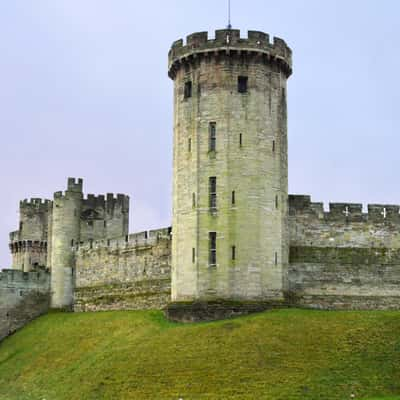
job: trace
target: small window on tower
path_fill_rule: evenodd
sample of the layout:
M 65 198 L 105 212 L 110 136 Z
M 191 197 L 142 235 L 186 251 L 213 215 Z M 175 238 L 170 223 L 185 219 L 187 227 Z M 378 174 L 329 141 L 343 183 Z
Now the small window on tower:
M 232 260 L 235 260 L 236 258 L 236 246 L 232 246 L 231 251 L 232 251 L 231 256 Z
M 217 206 L 217 195 L 216 190 L 217 192 L 217 186 L 216 177 L 210 177 L 209 180 L 209 206 L 211 210 L 216 210 Z
M 192 82 L 190 81 L 186 81 L 184 87 L 184 99 L 192 97 Z
M 93 227 L 93 221 L 88 221 L 88 226 Z
M 239 136 L 239 147 L 242 147 L 243 141 L 242 133 L 240 133 Z
M 216 232 L 209 232 L 209 265 L 211 266 L 215 266 L 217 261 L 216 260 Z
M 19 225 L 19 230 L 22 231 L 23 227 L 23 222 L 21 221 Z
M 232 191 L 231 200 L 232 205 L 235 205 L 236 203 L 236 198 L 235 191 Z
M 279 204 L 278 195 L 276 195 L 275 198 L 275 206 L 277 210 L 279 206 Z
M 248 77 L 246 76 L 239 76 L 238 79 L 238 92 L 241 93 L 247 93 L 248 87 L 247 89 L 248 83 Z
M 192 208 L 195 208 L 196 206 L 196 194 L 194 193 L 192 193 Z
M 216 123 L 214 122 L 210 122 L 209 127 L 209 151 L 215 151 L 216 149 Z
M 272 145 L 272 152 L 275 152 L 275 148 L 276 148 L 275 144 L 275 140 L 273 140 Z
M 189 138 L 188 141 L 188 152 L 191 152 L 192 144 L 191 138 Z
M 192 263 L 195 263 L 195 248 L 192 248 Z

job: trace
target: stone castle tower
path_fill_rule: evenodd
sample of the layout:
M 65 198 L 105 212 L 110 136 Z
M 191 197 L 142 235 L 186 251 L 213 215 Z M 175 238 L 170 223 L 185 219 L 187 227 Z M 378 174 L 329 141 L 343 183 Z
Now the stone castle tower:
M 67 188 L 65 192 L 61 191 L 55 192 L 53 201 L 37 199 L 26 200 L 20 201 L 20 221 L 19 230 L 10 234 L 10 248 L 13 259 L 13 269 L 29 272 L 40 267 L 45 267 L 51 271 L 51 308 L 57 308 L 68 309 L 72 307 L 75 284 L 75 259 L 76 251 L 81 243 L 86 242 L 92 243 L 101 240 L 127 236 L 129 229 L 129 196 L 121 194 L 116 195 L 110 194 L 97 196 L 90 194 L 85 197 L 83 193 L 83 179 L 68 178 Z
M 172 261 L 172 301 L 224 299 L 277 299 L 283 296 L 288 260 L 288 192 L 286 82 L 291 73 L 291 50 L 282 39 L 275 38 L 271 44 L 268 34 L 249 30 L 247 38 L 240 38 L 240 30 L 216 30 L 215 39 L 208 40 L 207 31 L 188 35 L 186 44 L 181 40 L 174 42 L 169 53 L 169 76 L 174 82 L 173 230 Z

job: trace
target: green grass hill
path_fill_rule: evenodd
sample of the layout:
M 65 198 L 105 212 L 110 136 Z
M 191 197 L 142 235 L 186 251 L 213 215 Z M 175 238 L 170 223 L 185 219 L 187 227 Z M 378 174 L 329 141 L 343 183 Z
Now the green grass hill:
M 167 322 L 160 311 L 130 312 L 66 313 L 51 313 L 38 319 L 0 344 L 0 400 L 8 400 L 167 399 L 176 400 L 211 399 L 320 400 L 341 399 L 400 399 L 400 312 L 329 312 L 291 309 L 273 311 L 225 321 L 187 325 Z

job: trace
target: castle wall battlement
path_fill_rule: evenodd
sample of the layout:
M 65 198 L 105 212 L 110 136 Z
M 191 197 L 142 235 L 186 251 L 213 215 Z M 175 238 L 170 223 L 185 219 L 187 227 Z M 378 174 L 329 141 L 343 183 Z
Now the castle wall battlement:
M 288 273 L 288 288 L 298 299 L 299 303 L 308 307 L 330 309 L 399 309 L 400 291 L 398 283 L 400 282 L 400 207 L 396 205 L 377 204 L 367 205 L 368 212 L 364 213 L 362 204 L 348 203 L 329 203 L 329 211 L 324 211 L 323 203 L 312 203 L 310 196 L 298 196 L 290 195 L 289 200 L 289 217 L 290 249 Z
M 292 52 L 283 39 L 274 37 L 272 43 L 270 42 L 269 35 L 263 32 L 255 31 L 248 31 L 247 38 L 240 36 L 240 30 L 232 29 L 215 30 L 215 39 L 208 40 L 208 32 L 198 32 L 187 36 L 185 44 L 183 39 L 178 40 L 173 43 L 169 52 L 169 74 L 172 78 L 181 64 L 190 61 L 197 57 L 201 57 L 205 55 L 211 56 L 221 51 L 232 54 L 236 53 L 245 54 L 256 53 L 264 56 L 270 61 L 274 60 L 281 64 L 282 68 L 286 70 L 288 77 L 292 72 Z
M 82 192 L 83 188 L 83 179 L 79 178 L 76 179 L 76 178 L 69 177 L 68 179 L 67 186 L 67 191 L 76 192 Z
M 131 234 L 120 237 L 100 240 L 91 240 L 82 242 L 74 248 L 76 252 L 92 250 L 93 249 L 125 249 L 130 248 L 152 246 L 158 243 L 159 240 L 171 240 L 171 228 L 164 228 L 160 229 L 145 231 Z
M 109 193 L 106 196 L 102 195 L 97 196 L 93 194 L 88 194 L 86 198 L 83 199 L 83 207 L 97 209 L 95 208 L 100 208 L 105 210 L 109 210 L 119 208 L 124 212 L 129 212 L 129 196 L 122 194 L 118 194 L 116 195 Z
M 324 211 L 324 204 L 320 202 L 311 202 L 311 197 L 306 195 L 289 195 L 289 211 L 292 216 L 321 219 L 328 221 L 362 222 L 371 223 L 384 223 L 400 224 L 400 205 L 382 204 L 367 204 L 367 213 L 363 212 L 363 204 L 359 203 L 329 203 L 329 211 Z
M 20 209 L 23 208 L 23 209 L 30 208 L 35 210 L 39 210 L 48 211 L 50 205 L 51 205 L 52 201 L 47 199 L 36 198 L 32 198 L 29 200 L 30 199 L 25 199 L 21 201 L 20 202 Z

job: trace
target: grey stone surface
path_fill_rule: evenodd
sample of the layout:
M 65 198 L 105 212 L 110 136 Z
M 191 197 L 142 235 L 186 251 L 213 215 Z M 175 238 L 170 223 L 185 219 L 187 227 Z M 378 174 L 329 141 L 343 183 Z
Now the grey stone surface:
M 3 270 L 0 274 L 0 340 L 11 334 L 35 318 L 48 311 L 50 299 L 50 274 L 45 271 L 37 271 L 25 272 L 18 270 Z
M 146 232 L 142 232 L 117 239 L 87 243 L 79 247 L 76 253 L 76 284 L 74 306 L 74 311 L 89 311 L 127 309 L 161 309 L 170 301 L 171 283 L 171 249 L 170 228 Z

